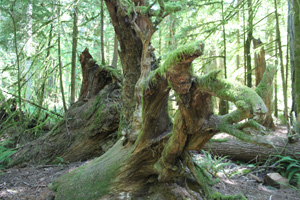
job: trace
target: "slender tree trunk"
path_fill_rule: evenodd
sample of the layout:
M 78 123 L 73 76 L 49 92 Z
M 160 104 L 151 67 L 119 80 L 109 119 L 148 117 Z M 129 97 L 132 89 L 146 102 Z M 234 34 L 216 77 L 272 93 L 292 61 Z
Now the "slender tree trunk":
M 74 4 L 73 21 L 73 34 L 72 51 L 72 59 L 71 76 L 71 95 L 70 102 L 71 104 L 75 102 L 76 86 L 76 64 L 77 56 L 76 58 L 77 50 L 77 46 L 78 28 L 77 24 L 78 22 L 78 18 L 77 13 L 78 15 L 78 9 L 76 4 L 76 0 L 75 0 Z
M 239 69 L 240 65 L 240 54 L 239 56 L 240 50 L 240 32 L 239 27 L 238 27 L 236 31 L 237 47 L 238 51 L 237 49 L 236 62 L 236 69 Z M 240 21 L 240 13 L 238 8 L 237 13 L 237 23 L 239 26 Z M 238 0 L 238 5 L 240 4 L 240 0 Z
M 224 74 L 224 78 L 227 79 L 227 73 L 226 56 L 227 56 L 226 51 L 226 33 L 224 17 L 224 1 L 221 2 L 222 12 L 222 23 L 223 47 L 223 62 Z M 229 107 L 228 101 L 224 100 L 220 100 L 219 110 L 219 114 L 224 115 L 228 113 Z
M 288 112 L 287 97 L 287 87 L 285 79 L 285 72 L 283 62 L 283 55 L 281 43 L 281 38 L 280 33 L 279 22 L 277 8 L 277 0 L 274 0 L 275 8 L 276 27 L 276 40 L 278 44 L 279 55 L 280 61 L 280 67 L 282 82 L 283 93 L 284 99 L 284 119 L 286 124 L 287 124 L 289 130 L 288 116 Z
M 20 119 L 19 119 L 21 130 L 22 133 L 23 119 L 22 112 L 22 108 L 21 85 L 21 71 L 20 66 L 19 55 L 17 43 L 17 25 L 15 19 L 14 7 L 13 5 L 10 14 L 11 18 L 13 22 L 14 34 L 14 42 L 15 52 L 17 60 L 16 62 L 17 66 L 18 82 L 18 99 L 19 111 L 19 115 Z
M 103 1 L 105 0 L 100 0 L 101 2 L 101 22 L 100 26 L 101 30 L 101 64 L 104 65 L 105 65 L 104 49 L 104 8 Z
M 27 30 L 28 36 L 28 40 L 25 47 L 26 53 L 26 57 L 27 57 L 25 62 L 26 84 L 26 88 L 25 99 L 30 100 L 31 94 L 31 72 L 30 70 L 32 62 L 31 62 L 32 46 L 33 39 L 32 36 L 32 24 L 33 26 L 32 19 L 32 4 L 31 1 L 28 5 L 27 13 L 28 25 L 27 23 L 28 28 L 28 32 Z
M 277 70 L 275 74 L 274 87 L 275 92 L 274 105 L 274 116 L 278 118 L 279 114 L 278 116 L 278 91 L 277 76 Z M 278 46 L 276 42 L 275 45 L 275 67 L 278 68 Z
M 251 53 L 250 49 L 253 32 L 253 17 L 252 4 L 252 0 L 247 0 L 248 4 L 248 30 L 246 42 L 245 47 L 246 60 L 247 76 L 247 86 L 251 88 L 252 86 L 252 75 L 251 58 Z
M 243 34 L 244 32 L 243 37 L 244 52 L 243 50 L 244 56 L 243 56 L 244 58 L 244 85 L 247 85 L 247 59 L 246 44 L 246 24 L 245 9 L 245 4 L 243 4 Z
M 117 36 L 115 33 L 114 40 L 114 50 L 112 64 L 113 67 L 117 67 L 118 55 L 118 45 L 119 47 L 118 42 Z
M 58 54 L 59 70 L 60 83 L 60 87 L 62 98 L 64 111 L 65 113 L 67 112 L 67 108 L 64 94 L 63 79 L 62 69 L 61 52 L 61 43 L 60 28 L 61 30 L 60 23 L 61 23 L 60 20 L 60 2 L 59 0 L 58 11 L 58 27 L 57 25 L 58 29 Z

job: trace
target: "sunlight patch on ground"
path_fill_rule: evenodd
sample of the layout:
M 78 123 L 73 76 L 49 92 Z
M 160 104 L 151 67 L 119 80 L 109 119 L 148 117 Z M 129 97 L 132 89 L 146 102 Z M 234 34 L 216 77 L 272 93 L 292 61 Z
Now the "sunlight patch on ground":
M 3 197 L 7 197 L 9 195 L 13 195 L 24 192 L 26 190 L 22 187 L 18 187 L 20 188 L 8 189 L 8 188 L 0 190 L 0 198 Z
M 230 135 L 226 133 L 220 133 L 216 134 L 213 138 L 214 139 L 223 139 L 229 137 Z

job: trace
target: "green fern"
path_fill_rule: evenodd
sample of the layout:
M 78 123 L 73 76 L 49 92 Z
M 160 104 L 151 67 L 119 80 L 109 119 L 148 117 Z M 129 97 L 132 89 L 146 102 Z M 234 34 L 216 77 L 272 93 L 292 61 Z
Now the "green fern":
M 300 186 L 300 162 L 296 159 L 294 159 L 288 156 L 283 156 L 277 155 L 276 157 L 280 158 L 279 159 L 277 162 L 276 160 L 276 164 L 279 168 L 278 172 L 280 173 L 288 179 L 291 184 L 295 184 L 299 186 Z
M 3 169 L 5 164 L 7 164 L 10 160 L 10 158 L 9 157 L 16 152 L 16 150 L 12 148 L 7 148 L 6 146 L 11 143 L 12 143 L 12 142 L 8 140 L 5 140 L 0 142 L 0 168 Z

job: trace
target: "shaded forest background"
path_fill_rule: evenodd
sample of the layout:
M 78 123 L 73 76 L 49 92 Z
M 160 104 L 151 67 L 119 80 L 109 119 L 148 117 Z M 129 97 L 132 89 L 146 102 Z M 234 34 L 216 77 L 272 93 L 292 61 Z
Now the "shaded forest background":
M 23 118 L 35 116 L 38 120 L 44 119 L 47 112 L 49 120 L 55 122 L 57 115 L 53 115 L 50 110 L 62 116 L 65 111 L 79 96 L 82 78 L 80 66 L 78 59 L 81 52 L 87 47 L 98 64 L 113 65 L 121 72 L 120 63 L 116 62 L 116 45 L 114 31 L 104 4 L 99 1 L 95 2 L 85 1 L 9 1 L 1 0 L 1 38 L 0 42 L 1 52 L 1 84 L 2 98 L 14 98 L 20 94 L 23 99 L 21 108 L 24 113 Z M 202 66 L 194 70 L 200 75 L 216 69 L 223 69 L 222 76 L 227 79 L 240 82 L 255 89 L 255 68 L 255 57 L 264 47 L 266 65 L 277 66 L 278 71 L 274 83 L 272 114 L 278 122 L 286 124 L 284 117 L 284 96 L 281 72 L 287 85 L 287 103 L 289 112 L 292 106 L 288 41 L 287 32 L 288 1 L 279 1 L 276 8 L 273 1 L 247 1 L 226 1 L 222 2 L 186 1 L 186 7 L 182 7 L 181 11 L 168 16 L 161 24 L 159 29 L 155 34 L 151 42 L 156 49 L 154 54 L 163 61 L 168 52 L 189 41 L 202 40 L 205 44 L 205 54 L 202 58 L 195 61 L 195 66 Z M 280 71 L 280 58 L 277 38 L 275 9 L 277 10 L 279 18 L 281 48 L 284 71 Z M 257 47 L 250 42 L 251 69 L 247 63 L 247 48 L 249 37 L 259 39 L 263 46 Z M 219 107 L 218 99 L 214 104 L 216 113 Z M 48 112 L 42 109 L 28 101 L 48 109 Z M 61 70 L 62 84 L 60 84 L 60 68 Z M 234 105 L 230 104 L 228 108 L 232 110 Z

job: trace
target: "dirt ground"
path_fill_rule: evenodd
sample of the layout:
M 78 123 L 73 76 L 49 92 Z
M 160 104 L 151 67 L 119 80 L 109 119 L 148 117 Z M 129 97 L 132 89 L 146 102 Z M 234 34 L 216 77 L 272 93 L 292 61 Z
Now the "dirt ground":
M 71 171 L 86 163 L 84 162 L 78 162 L 65 165 L 56 165 L 34 166 L 23 168 L 13 168 L 2 170 L 0 170 L 0 199 L 11 200 L 50 200 L 54 199 L 53 193 L 47 186 L 55 179 L 62 175 Z M 300 188 L 296 188 L 291 186 L 283 186 L 279 189 L 264 185 L 261 181 L 263 181 L 266 174 L 273 171 L 271 169 L 262 167 L 258 171 L 256 167 L 252 168 L 245 164 L 237 164 L 227 159 L 223 161 L 231 163 L 218 172 L 218 176 L 221 180 L 213 187 L 223 194 L 231 195 L 236 194 L 242 194 L 249 200 L 300 200 Z M 284 131 L 281 127 L 276 134 L 282 134 Z M 235 174 L 229 177 L 228 174 Z M 243 173 L 247 169 L 247 173 Z M 241 173 L 234 173 L 240 171 Z
M 73 170 L 84 163 L 79 162 L 77 163 L 73 163 L 69 165 L 52 165 L 38 166 L 34 166 L 23 168 L 13 168 L 2 170 L 0 172 L 0 199 L 11 200 L 49 200 L 53 199 L 52 191 L 47 187 L 52 181 L 60 176 Z
M 54 198 L 51 191 L 48 187 L 48 184 L 52 182 L 56 178 L 75 169 L 75 168 L 85 163 L 73 163 L 69 165 L 51 166 L 35 166 L 23 168 L 14 168 L 3 170 L 1 171 L 2 175 L 0 175 L 0 199 L 11 200 L 51 200 Z M 220 182 L 214 186 L 218 191 L 224 194 L 242 194 L 249 200 L 300 200 L 299 188 L 298 190 L 289 186 L 285 186 L 279 189 L 263 185 L 262 183 L 257 182 L 252 173 L 250 173 L 244 176 L 238 175 L 232 178 L 227 178 L 224 174 L 220 173 Z M 232 164 L 233 166 L 228 166 L 233 170 L 238 170 L 243 166 Z M 263 180 L 262 175 L 255 176 L 262 180 Z

